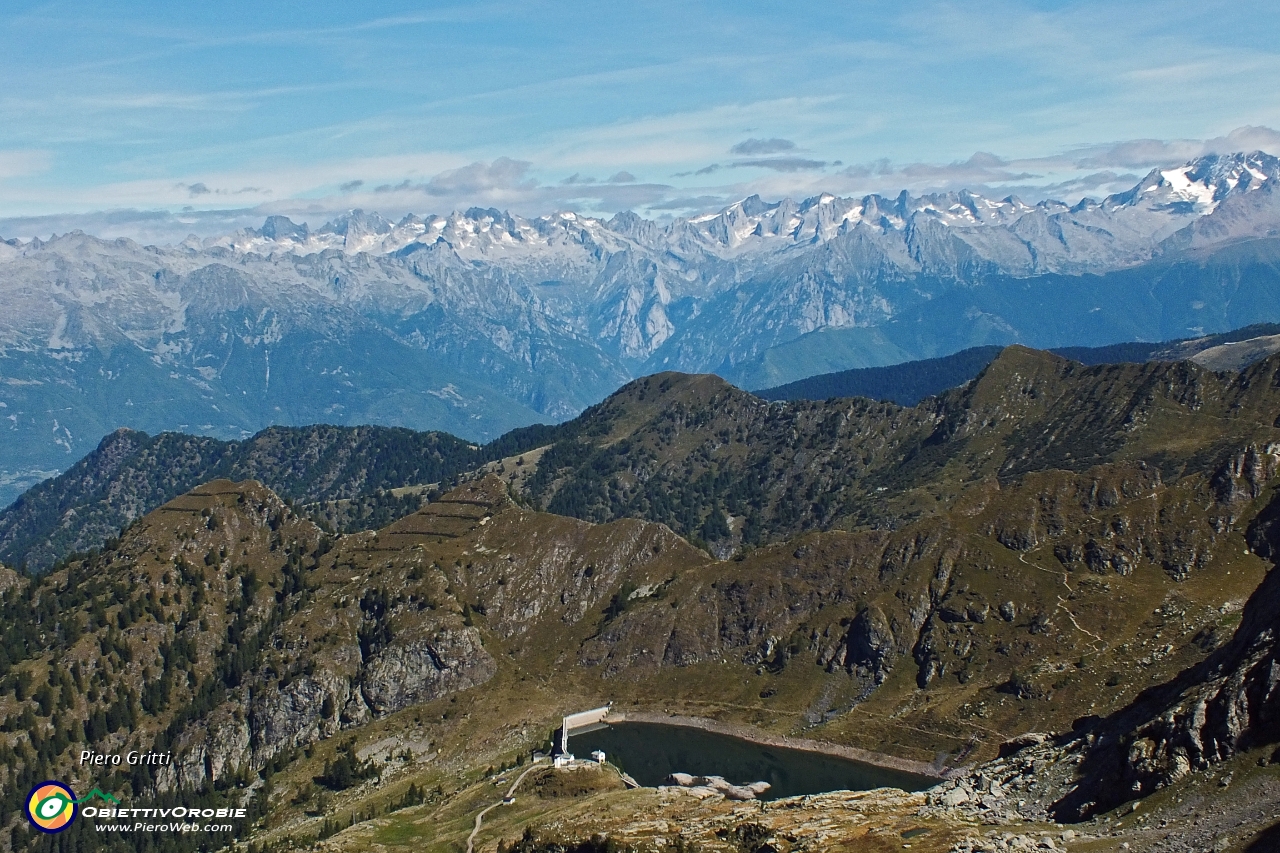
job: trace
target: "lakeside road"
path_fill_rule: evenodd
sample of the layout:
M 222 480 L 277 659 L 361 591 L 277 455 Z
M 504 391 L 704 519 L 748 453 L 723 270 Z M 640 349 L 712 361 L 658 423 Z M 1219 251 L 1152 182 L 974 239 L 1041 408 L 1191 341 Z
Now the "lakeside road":
M 706 718 L 633 711 L 611 711 L 604 723 L 636 722 L 694 728 L 728 736 L 758 744 L 835 756 L 882 768 L 901 771 L 935 779 L 940 781 L 963 772 L 955 767 L 942 772 L 936 765 L 845 746 L 807 739 L 770 734 L 748 726 L 723 723 Z
M 511 785 L 501 800 L 496 803 L 490 805 L 478 813 L 475 819 L 474 827 L 467 840 L 466 853 L 473 853 L 475 839 L 481 829 L 484 816 L 490 811 L 502 805 L 506 799 L 513 797 L 516 790 L 527 775 L 542 765 L 533 764 L 524 770 Z

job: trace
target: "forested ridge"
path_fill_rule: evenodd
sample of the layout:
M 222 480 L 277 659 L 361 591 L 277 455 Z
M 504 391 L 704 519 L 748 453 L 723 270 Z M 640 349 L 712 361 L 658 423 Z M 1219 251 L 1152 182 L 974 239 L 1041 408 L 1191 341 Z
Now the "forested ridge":
M 172 753 L 186 727 L 224 703 L 260 665 L 264 644 L 283 620 L 310 601 L 305 572 L 329 546 L 313 535 L 309 552 L 300 538 L 283 547 L 278 531 L 297 518 L 283 505 L 270 509 L 266 523 L 278 547 L 265 564 L 274 568 L 264 583 L 264 561 L 246 546 L 243 560 L 232 562 L 225 547 L 209 547 L 197 563 L 175 556 L 161 571 L 157 565 L 164 543 L 148 541 L 150 567 L 139 566 L 142 543 L 128 532 L 34 580 L 13 577 L 0 599 L 0 731 L 7 734 L 0 742 L 0 826 L 8 826 L 10 848 L 43 851 L 186 851 L 218 849 L 237 839 L 262 816 L 275 767 L 268 765 L 252 780 L 247 776 L 194 787 L 158 786 L 158 765 L 141 764 L 91 769 L 92 786 L 120 799 L 123 807 L 248 808 L 248 815 L 231 832 L 189 833 L 97 832 L 89 820 L 77 820 L 64 832 L 50 836 L 29 829 L 24 812 L 26 792 L 41 781 L 85 776 L 77 758 L 80 751 Z M 220 529 L 219 513 L 205 511 L 198 525 L 209 535 Z
M 153 435 L 121 429 L 105 437 L 98 448 L 63 474 L 33 488 L 0 514 L 0 562 L 32 572 L 44 571 L 69 555 L 98 547 L 134 519 L 198 485 L 218 478 L 258 480 L 338 532 L 376 529 L 420 507 L 423 494 L 391 495 L 391 488 L 438 483 L 447 488 L 459 475 L 495 459 L 537 446 L 558 428 L 539 426 L 518 429 L 482 447 L 442 432 L 420 432 L 396 427 L 273 427 L 239 443 L 177 433 Z

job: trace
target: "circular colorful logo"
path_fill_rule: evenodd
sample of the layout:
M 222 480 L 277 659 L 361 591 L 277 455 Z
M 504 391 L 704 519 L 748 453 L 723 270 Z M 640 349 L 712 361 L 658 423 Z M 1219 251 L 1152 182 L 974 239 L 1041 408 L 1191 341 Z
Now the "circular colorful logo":
M 29 819 L 36 828 L 46 833 L 57 833 L 68 827 L 77 815 L 76 796 L 68 786 L 54 781 L 45 781 L 31 790 L 26 802 L 26 810 Z

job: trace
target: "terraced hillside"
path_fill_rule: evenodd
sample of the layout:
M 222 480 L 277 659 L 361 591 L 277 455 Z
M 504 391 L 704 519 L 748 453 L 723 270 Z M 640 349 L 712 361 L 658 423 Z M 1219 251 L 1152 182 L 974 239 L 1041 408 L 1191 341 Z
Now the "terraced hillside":
M 38 573 L 74 552 L 100 547 L 125 525 L 197 485 L 219 478 L 257 479 L 319 521 L 340 530 L 373 529 L 420 507 L 423 489 L 392 493 L 399 486 L 439 483 L 482 464 L 494 454 L 501 456 L 512 441 L 534 441 L 550 428 L 536 427 L 517 431 L 482 448 L 444 433 L 375 426 L 343 427 L 322 425 L 307 427 L 272 427 L 245 441 L 222 441 L 204 436 L 168 433 L 152 436 L 132 430 L 118 430 L 105 437 L 97 448 L 62 475 L 35 486 L 0 514 L 0 559 Z

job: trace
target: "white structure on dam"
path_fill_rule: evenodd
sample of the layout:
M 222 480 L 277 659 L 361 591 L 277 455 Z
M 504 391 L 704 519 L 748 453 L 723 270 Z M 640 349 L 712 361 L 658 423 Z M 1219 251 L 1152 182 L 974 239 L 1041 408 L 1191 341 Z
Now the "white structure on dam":
M 569 738 L 573 731 L 585 729 L 602 723 L 611 709 L 611 703 L 605 706 L 590 710 L 571 714 L 563 717 L 559 747 L 559 752 L 567 755 Z

